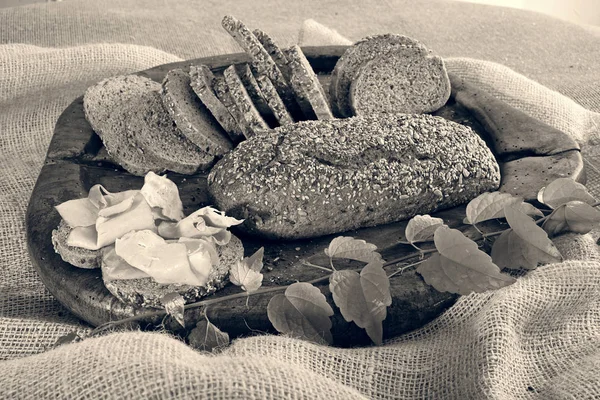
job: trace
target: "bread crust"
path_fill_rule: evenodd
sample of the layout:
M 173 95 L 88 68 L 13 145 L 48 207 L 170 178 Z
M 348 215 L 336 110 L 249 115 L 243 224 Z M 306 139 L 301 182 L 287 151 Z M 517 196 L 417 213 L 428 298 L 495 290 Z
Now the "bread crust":
M 208 177 L 208 190 L 215 204 L 229 215 L 247 219 L 240 228 L 251 234 L 276 239 L 308 238 L 397 221 L 466 202 L 484 191 L 496 190 L 500 182 L 499 167 L 493 155 L 480 137 L 467 127 L 431 115 L 380 114 L 339 120 L 305 121 L 277 128 L 270 132 L 242 143 L 214 166 Z
M 93 269 L 100 268 L 102 253 L 100 250 L 90 250 L 67 245 L 67 240 L 72 229 L 62 218 L 57 228 L 52 231 L 51 240 L 56 253 L 58 253 L 64 261 L 77 267 L 87 269 Z

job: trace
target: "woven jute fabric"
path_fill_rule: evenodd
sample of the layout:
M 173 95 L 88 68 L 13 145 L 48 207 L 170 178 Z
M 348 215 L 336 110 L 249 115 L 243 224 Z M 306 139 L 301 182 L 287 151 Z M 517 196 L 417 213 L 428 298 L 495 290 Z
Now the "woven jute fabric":
M 220 26 L 222 15 L 231 14 L 272 34 L 282 44 L 322 45 L 356 40 L 374 33 L 395 32 L 414 37 L 444 56 L 448 69 L 533 116 L 569 134 L 582 146 L 588 174 L 588 189 L 600 199 L 600 114 L 600 29 L 574 25 L 529 12 L 455 2 L 427 1 L 270 1 L 266 2 L 122 0 L 68 1 L 0 10 L 0 360 L 0 398 L 128 399 L 133 398 L 297 398 L 316 399 L 420 398 L 441 399 L 600 399 L 600 255 L 596 241 L 599 233 L 560 236 L 555 241 L 566 261 L 541 267 L 519 278 L 514 285 L 495 292 L 462 296 L 450 310 L 423 328 L 391 340 L 379 347 L 344 349 L 324 347 L 286 337 L 263 335 L 240 339 L 220 354 L 199 353 L 167 334 L 135 332 L 117 333 L 49 349 L 60 336 L 74 330 L 84 333 L 90 329 L 56 301 L 40 281 L 28 258 L 24 230 L 25 210 L 59 114 L 92 83 L 110 76 L 129 73 L 169 62 L 241 51 Z

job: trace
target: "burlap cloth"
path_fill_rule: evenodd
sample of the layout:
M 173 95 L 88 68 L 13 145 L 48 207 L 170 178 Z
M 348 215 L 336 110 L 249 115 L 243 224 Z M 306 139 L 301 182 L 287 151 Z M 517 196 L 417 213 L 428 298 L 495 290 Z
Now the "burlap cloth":
M 260 336 L 238 340 L 221 355 L 200 354 L 168 335 L 136 332 L 113 334 L 45 351 L 62 335 L 74 329 L 89 330 L 52 298 L 41 282 L 29 261 L 25 244 L 24 219 L 27 203 L 43 160 L 57 117 L 88 85 L 111 75 L 128 73 L 164 63 L 240 50 L 219 26 L 221 17 L 228 12 L 272 34 L 282 45 L 296 42 L 303 21 L 311 17 L 353 41 L 372 33 L 397 32 L 417 38 L 446 58 L 449 69 L 477 83 L 519 108 L 569 133 L 583 146 L 588 169 L 590 191 L 600 198 L 599 157 L 594 143 L 600 133 L 600 29 L 569 24 L 533 13 L 464 3 L 358 0 L 341 3 L 321 0 L 253 2 L 179 0 L 175 2 L 119 0 L 71 1 L 0 10 L 0 359 L 0 398 L 267 398 L 404 398 L 460 399 L 473 398 L 518 399 L 600 398 L 600 259 L 595 234 L 578 237 L 562 237 L 557 244 L 569 261 L 539 268 L 509 287 L 494 293 L 465 296 L 445 314 L 421 330 L 390 341 L 383 346 L 360 349 L 327 348 L 279 336 Z M 308 23 L 300 44 L 321 44 L 342 39 L 319 25 Z

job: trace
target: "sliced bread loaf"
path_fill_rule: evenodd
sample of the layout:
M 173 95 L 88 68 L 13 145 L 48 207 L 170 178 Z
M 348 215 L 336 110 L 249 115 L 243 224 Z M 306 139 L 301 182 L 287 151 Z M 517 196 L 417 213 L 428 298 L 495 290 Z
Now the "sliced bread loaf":
M 100 137 L 110 158 L 132 174 L 142 176 L 151 171 L 158 172 L 165 172 L 165 166 L 155 157 L 143 151 L 137 144 L 131 133 L 124 128 L 124 124 L 127 117 L 122 111 L 125 106 L 131 102 L 137 102 L 141 96 L 151 91 L 160 91 L 160 85 L 152 80 L 135 75 L 127 75 L 109 78 L 90 87 L 85 91 L 83 105 L 86 118 L 94 130 Z
M 407 48 L 415 48 L 427 54 L 428 50 L 424 46 L 417 41 L 402 35 L 392 34 L 384 34 L 366 37 L 347 49 L 337 62 L 332 72 L 329 90 L 332 107 L 334 114 L 341 117 L 348 117 L 352 116 L 352 109 L 350 105 L 350 87 L 363 65 L 377 57 L 381 56 L 393 51 L 398 47 Z
M 213 84 L 213 88 L 217 97 L 227 109 L 233 117 L 238 125 L 242 133 L 242 140 L 246 138 L 255 135 L 243 114 L 236 104 L 230 92 L 224 76 L 216 76 Z
M 299 46 L 296 45 L 286 50 L 286 55 L 289 61 L 290 79 L 291 84 L 296 94 L 303 112 L 308 119 L 315 119 L 326 120 L 334 118 L 331 111 L 326 97 L 323 88 L 320 83 L 310 64 Z
M 100 268 L 102 254 L 101 250 L 91 250 L 70 246 L 67 243 L 67 239 L 72 229 L 69 226 L 64 220 L 61 220 L 57 228 L 52 231 L 51 240 L 55 250 L 61 257 L 64 261 L 78 267 L 86 269 L 91 269 Z
M 221 156 L 233 148 L 232 142 L 213 116 L 200 100 L 192 88 L 189 74 L 180 69 L 169 70 L 163 81 L 161 93 L 164 106 L 180 131 L 188 139 L 206 153 L 216 156 Z
M 124 123 L 125 130 L 134 138 L 144 152 L 159 160 L 167 170 L 184 174 L 192 174 L 209 168 L 213 165 L 215 157 L 203 151 L 182 135 L 170 117 L 163 104 L 160 94 L 155 91 L 148 91 L 125 106 L 122 111 L 123 115 L 127 117 Z
M 367 115 L 380 112 L 391 113 L 429 113 L 441 108 L 447 101 L 450 95 L 450 83 L 444 63 L 441 57 L 430 54 L 421 47 L 406 47 L 398 46 L 394 50 L 377 57 L 363 64 L 351 84 L 350 91 L 350 106 L 354 115 Z
M 263 31 L 259 29 L 254 29 L 253 33 L 255 36 L 265 49 L 271 58 L 280 70 L 285 78 L 289 81 L 290 74 L 289 71 L 288 60 L 282 49 L 277 45 L 273 38 Z
M 196 66 L 192 65 L 190 69 L 191 87 L 203 103 L 210 111 L 215 118 L 226 132 L 233 143 L 237 143 L 243 140 L 244 136 L 241 128 L 234 117 L 216 93 L 215 87 L 216 83 L 216 77 L 206 65 L 200 65 Z
M 469 128 L 428 114 L 377 114 L 344 119 L 317 121 L 304 121 L 276 128 L 270 132 L 243 142 L 214 166 L 208 177 L 208 191 L 217 207 L 233 217 L 246 219 L 238 228 L 252 234 L 275 239 L 307 238 L 392 222 L 464 203 L 483 192 L 499 188 L 500 170 L 495 158 L 482 139 Z
M 241 64 L 234 64 L 235 71 L 239 78 L 242 82 L 248 94 L 248 95 L 258 111 L 271 127 L 274 120 L 274 116 L 272 111 L 268 104 L 266 99 L 253 74 L 250 67 L 246 62 Z
M 227 282 L 227 277 L 230 269 L 237 261 L 242 259 L 244 255 L 244 250 L 242 242 L 236 237 L 232 235 L 231 240 L 226 246 L 217 246 L 217 252 L 219 256 L 220 262 L 217 266 L 213 266 L 206 285 L 201 287 L 182 284 L 162 284 L 158 283 L 151 278 L 143 278 L 123 280 L 106 280 L 103 275 L 104 284 L 111 293 L 120 300 L 126 303 L 147 307 L 163 308 L 165 306 L 160 301 L 163 296 L 170 293 L 179 293 L 188 302 L 192 302 L 202 297 L 213 293 L 224 286 Z M 111 255 L 111 250 L 105 252 L 105 257 L 114 256 L 114 246 Z

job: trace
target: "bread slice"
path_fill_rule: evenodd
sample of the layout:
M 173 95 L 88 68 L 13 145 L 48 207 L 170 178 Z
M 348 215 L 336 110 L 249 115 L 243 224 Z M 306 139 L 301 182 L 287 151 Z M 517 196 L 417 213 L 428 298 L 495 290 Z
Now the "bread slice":
M 52 231 L 51 240 L 55 250 L 61 257 L 64 261 L 77 267 L 88 269 L 93 269 L 100 268 L 102 254 L 101 250 L 90 250 L 67 245 L 67 239 L 72 229 L 62 218 L 57 228 Z
M 246 62 L 241 64 L 234 64 L 235 71 L 246 90 L 248 95 L 258 111 L 271 127 L 275 119 L 272 111 L 267 102 L 266 97 L 262 92 L 248 64 Z
M 191 87 L 202 102 L 226 132 L 233 143 L 237 143 L 242 140 L 244 136 L 241 128 L 234 117 L 223 103 L 217 96 L 214 89 L 215 83 L 215 77 L 211 70 L 205 65 L 191 65 L 190 70 Z
M 123 115 L 127 116 L 125 123 L 125 128 L 135 139 L 144 152 L 158 159 L 167 170 L 183 174 L 193 174 L 201 170 L 205 170 L 211 167 L 215 161 L 215 157 L 203 151 L 182 135 L 170 117 L 163 104 L 160 94 L 155 91 L 148 91 L 123 108 Z
M 296 45 L 286 50 L 286 55 L 289 61 L 290 77 L 290 81 L 295 93 L 298 97 L 300 105 L 306 117 L 310 119 L 328 120 L 334 118 L 330 108 L 322 86 L 319 81 L 310 64 L 299 46 Z
M 201 287 L 182 284 L 162 284 L 158 283 L 151 278 L 144 278 L 124 280 L 105 280 L 103 275 L 104 284 L 111 293 L 120 300 L 126 303 L 138 305 L 144 307 L 150 307 L 163 308 L 164 306 L 160 300 L 164 295 L 175 292 L 181 294 L 187 302 L 193 302 L 202 297 L 213 293 L 224 286 L 227 282 L 227 277 L 230 269 L 237 261 L 242 259 L 244 255 L 244 251 L 243 244 L 236 236 L 232 235 L 231 240 L 226 246 L 216 246 L 220 261 L 219 265 L 213 267 L 206 285 Z M 105 257 L 110 256 L 110 250 L 105 253 Z
M 225 81 L 229 92 L 233 100 L 253 134 L 256 134 L 262 131 L 271 129 L 260 113 L 259 113 L 237 73 L 233 64 L 223 71 Z
M 122 111 L 125 106 L 131 102 L 137 102 L 139 98 L 147 92 L 160 90 L 160 84 L 146 78 L 135 75 L 128 75 L 124 76 L 118 76 L 106 79 L 88 88 L 85 93 L 83 102 L 85 117 L 95 131 L 101 138 L 105 148 L 111 159 L 132 174 L 142 176 L 151 171 L 158 173 L 165 171 L 165 166 L 156 158 L 142 151 L 135 141 L 130 132 L 124 129 L 124 124 L 127 117 Z
M 214 156 L 220 156 L 233 149 L 233 144 L 214 117 L 199 99 L 192 88 L 189 74 L 180 69 L 169 70 L 163 81 L 161 93 L 164 106 L 180 131 L 188 139 L 205 152 Z
M 481 138 L 468 127 L 426 114 L 375 114 L 344 119 L 304 121 L 276 128 L 258 137 L 251 138 L 223 157 L 212 169 L 207 180 L 210 197 L 217 207 L 232 217 L 246 219 L 238 228 L 249 234 L 275 239 L 292 239 L 309 238 L 393 222 L 465 203 L 483 192 L 496 190 L 500 183 L 500 168 L 493 154 Z
M 424 46 L 417 41 L 402 35 L 392 34 L 385 34 L 366 37 L 347 49 L 337 62 L 331 74 L 331 83 L 329 89 L 331 103 L 333 112 L 336 116 L 345 117 L 349 117 L 353 115 L 350 103 L 350 87 L 363 65 L 377 57 L 384 55 L 400 47 L 407 48 L 416 48 L 425 53 L 429 52 Z
M 254 29 L 253 33 L 255 36 L 265 49 L 271 58 L 283 74 L 284 78 L 289 82 L 290 73 L 288 64 L 288 60 L 282 49 L 278 46 L 272 37 L 271 37 L 265 32 L 259 29 Z
M 266 100 L 269 108 L 280 126 L 294 123 L 294 119 L 286 107 L 276 90 L 269 78 L 263 75 L 259 75 L 256 79 L 257 82 L 262 94 Z
M 293 90 L 280 69 L 265 48 L 257 38 L 252 31 L 250 31 L 244 23 L 229 15 L 223 17 L 222 24 L 223 28 L 229 33 L 251 58 L 251 65 L 258 75 L 265 75 L 271 80 L 286 106 L 292 110 L 297 107 L 295 102 Z
M 393 50 L 373 59 L 362 66 L 351 84 L 350 91 L 350 105 L 354 115 L 368 115 L 374 113 L 413 113 L 417 114 L 433 112 L 442 107 L 450 97 L 450 83 L 444 63 L 441 57 L 430 54 L 419 47 L 397 47 Z

